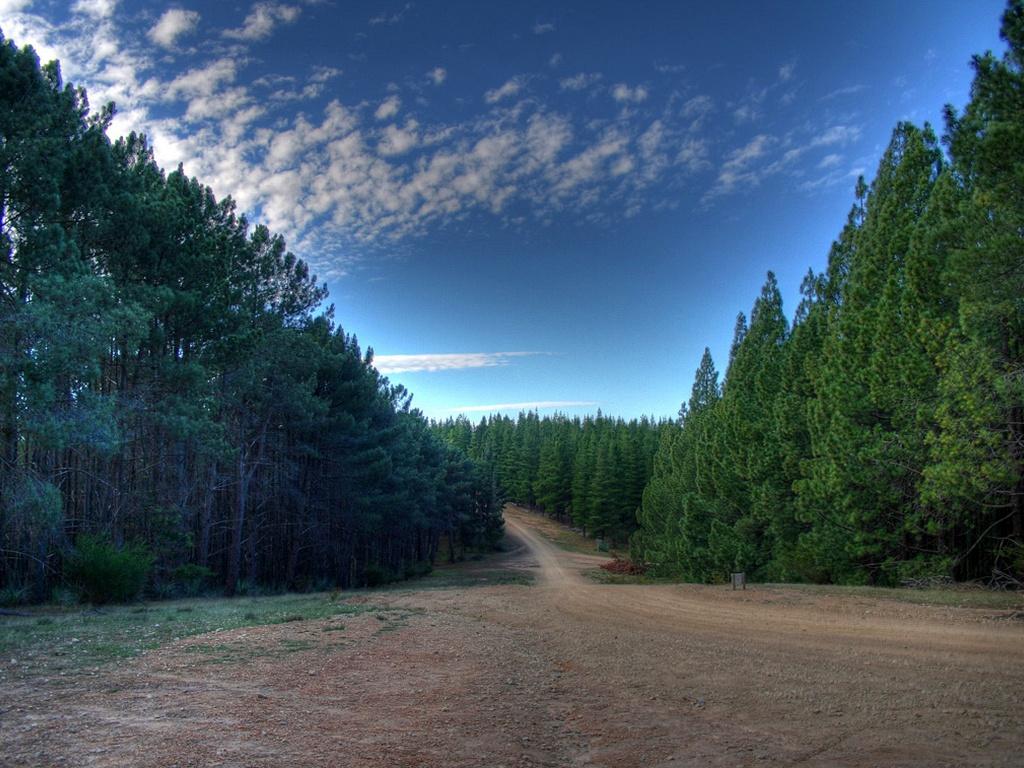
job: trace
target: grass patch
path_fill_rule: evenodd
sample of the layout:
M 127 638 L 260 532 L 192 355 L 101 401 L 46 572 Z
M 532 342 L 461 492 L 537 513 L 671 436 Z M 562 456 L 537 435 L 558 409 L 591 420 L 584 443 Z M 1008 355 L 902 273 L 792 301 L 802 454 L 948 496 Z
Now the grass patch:
M 433 573 L 417 582 L 417 586 L 410 589 L 451 589 L 505 585 L 530 585 L 534 578 L 527 572 L 499 568 L 487 569 L 459 564 L 455 565 L 439 567 Z
M 390 609 L 385 613 L 378 613 L 375 617 L 381 624 L 374 634 L 380 634 L 395 631 L 407 626 L 409 617 L 415 615 L 419 615 L 425 613 L 424 609 L 406 608 L 399 608 L 395 609 Z
M 309 650 L 317 646 L 316 644 L 308 640 L 296 639 L 286 639 L 281 640 L 279 651 L 283 654 L 289 654 Z
M 1024 594 L 1006 591 L 999 591 L 968 585 L 956 585 L 946 588 L 913 589 L 909 588 L 887 588 L 881 587 L 793 584 L 748 585 L 755 589 L 760 586 L 809 592 L 815 594 L 891 600 L 915 604 L 965 608 L 978 608 L 998 610 L 1011 610 L 1024 608 Z
M 301 621 L 305 620 L 305 616 L 301 614 L 292 614 L 284 616 L 267 623 L 279 624 L 295 622 Z
M 52 674 L 73 672 L 132 657 L 184 637 L 238 628 L 326 618 L 380 611 L 375 605 L 339 603 L 328 594 L 294 594 L 263 597 L 197 599 L 156 603 L 147 606 L 107 607 L 100 610 L 55 610 L 52 606 L 34 609 L 25 617 L 0 617 L 0 657 L 4 666 L 23 674 Z
M 922 589 L 788 583 L 749 583 L 748 588 L 752 590 L 763 589 L 789 590 L 823 596 L 890 600 L 911 604 L 996 610 L 1024 610 L 1024 593 L 990 590 L 980 586 L 966 585 L 955 585 L 948 587 Z M 646 575 L 615 574 L 596 567 L 583 572 L 588 579 L 598 584 L 645 585 L 684 584 L 688 583 L 675 578 Z

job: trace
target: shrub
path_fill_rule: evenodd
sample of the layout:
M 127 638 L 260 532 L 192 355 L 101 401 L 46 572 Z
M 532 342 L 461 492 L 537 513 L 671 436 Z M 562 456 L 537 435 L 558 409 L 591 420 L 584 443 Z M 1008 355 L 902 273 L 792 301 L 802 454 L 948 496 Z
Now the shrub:
M 118 549 L 113 544 L 98 537 L 86 535 L 80 538 L 66 565 L 67 578 L 77 589 L 82 600 L 96 605 L 111 602 L 125 602 L 137 596 L 144 586 L 153 561 L 152 556 L 144 546 L 131 544 Z
M 147 592 L 147 597 L 157 600 L 170 600 L 179 596 L 179 590 L 178 586 L 172 583 L 164 582 L 158 582 L 151 585 Z
M 432 564 L 428 561 L 410 561 L 405 564 L 403 572 L 405 579 L 410 579 L 422 577 L 428 575 L 432 572 L 433 568 Z
M 56 586 L 52 589 L 50 599 L 52 603 L 62 606 L 69 606 L 73 605 L 77 602 L 78 597 L 75 591 L 62 586 Z
M 396 581 L 395 575 L 388 569 L 378 565 L 371 564 L 366 566 L 365 573 L 366 583 L 367 587 L 377 587 Z
M 16 607 L 29 603 L 29 591 L 26 587 L 6 586 L 0 590 L 0 607 Z
M 285 590 L 280 585 L 266 584 L 261 584 L 253 580 L 241 579 L 237 583 L 235 595 L 242 597 L 262 597 L 280 594 Z
M 177 584 L 182 594 L 188 597 L 194 597 L 203 593 L 214 574 L 212 570 L 206 567 L 194 564 L 186 564 L 180 566 L 173 571 L 171 575 L 172 580 Z
M 952 559 L 948 557 L 930 556 L 921 555 L 913 559 L 894 563 L 890 569 L 896 571 L 896 581 L 900 586 L 918 588 L 942 586 L 953 583 L 952 574 L 953 567 Z

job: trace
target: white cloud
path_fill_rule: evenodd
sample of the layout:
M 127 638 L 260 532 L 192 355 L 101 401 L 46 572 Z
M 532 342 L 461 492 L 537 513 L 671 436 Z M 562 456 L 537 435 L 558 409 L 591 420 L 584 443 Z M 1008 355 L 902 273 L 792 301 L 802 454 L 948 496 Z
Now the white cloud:
M 706 120 L 714 110 L 714 103 L 710 97 L 706 95 L 698 95 L 687 100 L 682 106 L 680 113 L 683 118 L 691 121 L 689 127 L 690 132 L 696 132 L 701 130 Z
M 751 161 L 764 155 L 768 146 L 774 141 L 773 137 L 763 134 L 757 136 L 746 145 L 734 151 L 727 162 L 724 167 L 736 169 L 747 166 Z
M 387 98 L 379 105 L 374 114 L 375 118 L 379 120 L 385 120 L 390 118 L 397 114 L 400 110 L 401 102 L 397 95 L 392 95 Z
M 827 94 L 820 99 L 823 100 L 830 100 L 844 96 L 857 93 L 866 89 L 866 85 L 858 84 L 837 89 Z
M 494 104 L 504 99 L 515 95 L 522 90 L 524 78 L 520 77 L 513 77 L 498 88 L 489 90 L 484 95 L 484 100 L 489 104 Z
M 8 15 L 9 14 L 20 13 L 32 5 L 33 0 L 0 0 L 0 14 Z
M 731 193 L 742 187 L 750 188 L 759 185 L 763 175 L 751 167 L 754 162 L 765 156 L 769 148 L 778 141 L 773 137 L 765 134 L 758 134 L 745 145 L 732 151 L 720 169 L 714 185 L 703 197 L 703 202 L 707 203 L 717 197 Z
M 500 352 L 496 353 L 456 353 L 375 355 L 374 366 L 383 374 L 415 372 L 430 372 L 506 366 L 516 358 L 534 356 L 541 353 L 529 352 Z
M 301 8 L 280 3 L 268 2 L 259 2 L 254 5 L 245 19 L 241 27 L 224 31 L 224 37 L 246 41 L 256 41 L 264 39 L 270 35 L 278 24 L 295 22 L 301 12 Z
M 192 32 L 198 24 L 200 17 L 199 12 L 175 8 L 172 8 L 164 12 L 155 25 L 148 31 L 147 36 L 155 43 L 165 48 L 173 48 L 178 37 Z
M 763 113 L 763 108 L 770 89 L 766 88 L 755 89 L 751 87 L 746 95 L 733 112 L 734 119 L 737 124 L 741 124 L 749 122 L 755 122 L 760 119 Z
M 571 194 L 578 193 L 577 200 L 587 200 L 586 194 L 580 193 L 580 188 L 590 186 L 604 180 L 609 173 L 610 168 L 617 166 L 619 158 L 629 145 L 626 137 L 616 130 L 610 130 L 596 143 L 588 147 L 560 165 L 552 169 L 551 175 L 554 181 L 553 195 L 556 200 L 563 200 Z
M 612 89 L 612 96 L 616 101 L 638 103 L 645 101 L 649 94 L 647 89 L 644 85 L 639 85 L 633 88 L 624 83 L 618 83 Z
M 613 177 L 620 176 L 630 173 L 635 169 L 636 164 L 633 158 L 628 155 L 619 155 L 610 166 L 610 172 Z
M 557 68 L 561 63 L 563 59 L 563 54 L 555 52 L 549 59 L 548 63 L 549 67 L 553 68 Z
M 434 69 L 427 73 L 427 77 L 435 86 L 439 86 L 443 84 L 447 77 L 447 70 L 442 67 L 435 67 Z
M 734 119 L 738 123 L 754 122 L 760 117 L 761 113 L 756 104 L 747 103 L 740 106 L 734 110 L 733 115 Z
M 465 405 L 449 409 L 451 413 L 515 411 L 523 411 L 578 408 L 592 408 L 600 404 L 596 401 L 568 400 L 539 400 L 520 402 L 491 404 L 487 405 Z
M 418 125 L 415 120 L 408 120 L 402 129 L 395 125 L 390 125 L 385 128 L 384 135 L 378 146 L 378 152 L 385 156 L 401 155 L 415 147 L 419 142 L 419 137 L 417 131 Z
M 157 162 L 169 169 L 182 164 L 221 197 L 231 194 L 248 217 L 284 234 L 295 251 L 307 257 L 322 278 L 343 274 L 348 261 L 439 226 L 457 226 L 483 213 L 510 227 L 552 222 L 558 215 L 601 227 L 663 201 L 652 199 L 651 184 L 666 180 L 676 192 L 691 174 L 709 166 L 709 145 L 696 125 L 711 109 L 710 100 L 697 99 L 681 110 L 671 98 L 658 117 L 627 108 L 608 121 L 579 110 L 563 110 L 538 94 L 523 100 L 530 78 L 523 74 L 488 92 L 492 100 L 466 106 L 463 117 L 420 124 L 397 111 L 376 122 L 374 113 L 397 94 L 383 88 L 370 107 L 333 101 L 318 111 L 297 112 L 295 103 L 320 97 L 340 69 L 313 66 L 302 75 L 267 72 L 252 82 L 246 80 L 251 61 L 238 46 L 199 45 L 189 68 L 157 66 L 158 49 L 116 13 L 109 17 L 87 15 L 84 10 L 62 29 L 33 13 L 17 13 L 5 20 L 4 32 L 21 44 L 32 43 L 43 59 L 60 57 L 66 79 L 87 87 L 93 105 L 114 99 L 119 107 L 111 132 L 114 137 L 136 129 L 149 135 Z M 278 9 L 299 7 L 297 0 L 288 4 L 261 2 L 251 5 L 246 22 L 233 32 L 240 41 L 270 33 L 289 20 Z M 420 87 L 448 76 L 441 67 L 425 73 Z M 644 86 L 627 87 L 629 105 L 642 94 L 651 99 Z M 91 0 L 94 13 L 101 14 L 115 5 Z M 593 87 L 599 76 L 583 73 L 583 81 Z
M 327 66 L 315 65 L 309 78 L 310 83 L 322 84 L 343 74 L 343 70 L 333 67 Z
M 541 35 L 554 32 L 556 28 L 554 23 L 539 23 L 535 24 L 532 30 L 535 35 Z
M 676 64 L 665 62 L 655 62 L 653 66 L 656 71 L 662 74 L 678 74 L 684 72 L 687 67 L 683 64 Z
M 118 4 L 119 0 L 77 0 L 72 7 L 73 11 L 80 13 L 99 19 L 105 19 L 111 17 L 114 13 Z
M 844 144 L 855 141 L 859 138 L 861 131 L 860 127 L 852 126 L 838 125 L 831 127 L 812 139 L 811 146 L 829 146 L 837 144 Z
M 826 155 L 818 164 L 816 168 L 823 169 L 831 168 L 841 164 L 842 156 L 835 154 Z
M 372 26 L 383 25 L 393 25 L 398 24 L 403 20 L 405 16 L 412 7 L 412 3 L 406 3 L 399 11 L 391 13 L 383 12 L 371 18 L 368 23 Z
M 560 90 L 579 91 L 583 90 L 600 81 L 603 76 L 599 73 L 580 73 L 574 76 L 564 78 L 559 81 Z
M 864 169 L 860 167 L 855 167 L 845 171 L 841 170 L 833 164 L 828 172 L 824 175 L 816 179 L 803 181 L 799 186 L 802 191 L 809 192 L 813 192 L 822 188 L 831 187 L 841 183 L 847 183 L 863 174 Z M 830 166 L 824 166 L 819 164 L 819 168 L 824 168 Z
M 675 158 L 676 164 L 683 166 L 689 173 L 695 173 L 710 167 L 710 163 L 708 157 L 709 153 L 707 142 L 701 139 L 689 139 L 679 150 Z
M 182 97 L 187 98 L 209 96 L 220 89 L 222 85 L 233 82 L 236 76 L 239 62 L 230 58 L 220 58 L 202 67 L 190 70 L 161 87 L 158 83 L 147 84 L 146 88 L 157 93 L 162 91 L 162 95 L 165 100 L 174 100 Z
M 816 148 L 850 144 L 857 141 L 862 131 L 858 126 L 837 125 L 821 131 L 802 144 L 794 145 L 791 137 L 786 137 L 782 140 L 766 134 L 758 134 L 745 145 L 732 151 L 722 165 L 714 184 L 701 199 L 705 206 L 717 197 L 757 186 L 767 177 L 784 172 L 789 172 L 798 177 L 803 174 L 793 170 L 799 160 Z M 844 177 L 835 170 L 831 170 L 825 177 L 812 182 L 804 181 L 800 184 L 801 189 L 808 190 L 834 183 Z M 822 170 L 834 169 L 842 159 L 838 154 L 829 154 L 818 163 L 817 168 Z
M 792 61 L 780 66 L 778 73 L 779 82 L 787 82 L 792 79 L 796 68 L 796 61 Z

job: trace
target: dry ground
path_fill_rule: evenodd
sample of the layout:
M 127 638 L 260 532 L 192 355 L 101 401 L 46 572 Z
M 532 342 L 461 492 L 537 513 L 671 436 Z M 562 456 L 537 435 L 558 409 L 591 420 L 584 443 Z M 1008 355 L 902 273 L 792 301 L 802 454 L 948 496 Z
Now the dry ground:
M 216 632 L 183 639 L 129 660 L 60 676 L 24 673 L 0 659 L 0 764 L 12 766 L 725 766 L 1024 766 L 1024 624 L 1006 610 L 928 606 L 857 594 L 778 587 L 730 591 L 726 586 L 600 584 L 585 576 L 601 558 L 555 547 L 553 524 L 513 507 L 505 515 L 514 550 L 486 564 L 469 564 L 457 573 L 466 585 L 480 577 L 484 586 L 432 589 L 430 580 L 398 590 L 342 597 L 349 615 Z M 486 573 L 532 573 L 533 584 L 496 583 Z

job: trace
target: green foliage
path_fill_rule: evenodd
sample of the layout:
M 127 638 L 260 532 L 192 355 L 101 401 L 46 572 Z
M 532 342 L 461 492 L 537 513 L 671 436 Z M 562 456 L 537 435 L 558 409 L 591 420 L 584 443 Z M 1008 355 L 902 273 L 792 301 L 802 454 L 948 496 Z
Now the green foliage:
M 392 385 L 373 368 L 373 354 L 336 324 L 323 286 L 277 234 L 248 222 L 231 199 L 218 199 L 200 180 L 158 168 L 146 138 L 134 134 L 112 143 L 106 135 L 113 108 L 90 114 L 84 91 L 63 84 L 57 63 L 41 67 L 35 53 L 0 37 L 0 195 L 5 213 L 0 238 L 0 586 L 25 585 L 34 600 L 44 600 L 64 576 L 80 578 L 91 599 L 118 599 L 133 551 L 104 553 L 87 540 L 62 574 L 59 553 L 78 530 L 104 530 L 115 540 L 141 541 L 154 556 L 151 595 L 167 597 L 222 586 L 228 593 L 360 584 L 366 567 L 399 574 L 433 563 L 443 537 L 457 549 L 491 546 L 503 535 L 497 482 L 466 456 L 470 432 L 451 449 L 429 430 L 404 388 Z M 531 436 L 524 434 L 515 454 L 533 472 Z M 113 569 L 107 578 L 90 572 L 102 565 Z
M 9 585 L 0 589 L 0 607 L 14 607 L 26 604 L 30 601 L 30 591 L 25 587 Z
M 0 646 L 5 656 L 17 657 L 22 670 L 48 677 L 64 670 L 93 669 L 99 665 L 119 662 L 185 637 L 244 627 L 276 624 L 297 617 L 302 620 L 332 620 L 329 626 L 341 628 L 335 622 L 340 617 L 381 613 L 393 620 L 401 613 L 371 604 L 346 605 L 324 594 L 306 595 L 289 594 L 280 596 L 204 599 L 139 606 L 109 606 L 100 611 L 48 611 L 46 616 L 6 617 L 0 624 Z
M 382 586 L 396 581 L 400 578 L 390 570 L 377 565 L 369 565 L 365 571 L 365 580 L 366 586 L 373 588 Z
M 659 426 L 646 418 L 628 422 L 603 416 L 570 419 L 561 414 L 542 418 L 535 412 L 523 412 L 515 420 L 500 416 L 485 418 L 475 427 L 462 417 L 434 425 L 434 432 L 450 446 L 469 444 L 470 457 L 481 467 L 482 483 L 490 479 L 493 499 L 506 499 L 534 507 L 556 518 L 567 519 L 590 534 L 616 542 L 626 542 L 636 528 L 636 515 L 646 483 L 651 474 Z
M 171 575 L 172 580 L 185 597 L 194 597 L 203 593 L 211 583 L 215 575 L 212 569 L 192 563 L 186 563 L 175 568 Z
M 77 588 L 83 601 L 98 605 L 114 602 L 125 602 L 133 599 L 141 593 L 153 563 L 153 557 L 143 545 L 128 544 L 120 548 L 98 536 L 84 535 L 79 538 L 74 550 L 68 558 L 66 571 L 69 582 Z
M 1024 536 L 1024 208 L 1024 2 L 1011 0 L 1003 21 L 1006 56 L 976 56 L 971 101 L 961 115 L 948 108 L 945 159 L 930 128 L 899 123 L 870 186 L 859 180 L 849 220 L 831 250 L 825 274 L 807 274 L 792 327 L 788 329 L 774 278 L 770 275 L 748 321 L 740 314 L 720 397 L 708 352 L 697 373 L 692 398 L 680 409 L 680 427 L 663 434 L 639 515 L 641 528 L 632 538 L 633 557 L 647 561 L 655 573 L 716 582 L 738 567 L 757 579 L 885 585 L 950 578 L 988 578 L 1000 584 L 1021 584 Z

